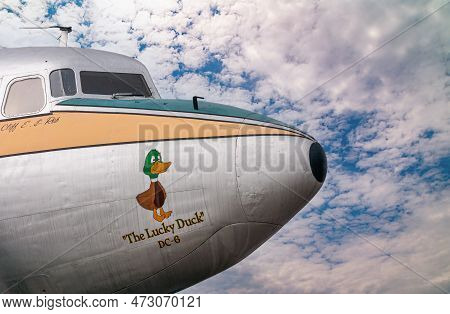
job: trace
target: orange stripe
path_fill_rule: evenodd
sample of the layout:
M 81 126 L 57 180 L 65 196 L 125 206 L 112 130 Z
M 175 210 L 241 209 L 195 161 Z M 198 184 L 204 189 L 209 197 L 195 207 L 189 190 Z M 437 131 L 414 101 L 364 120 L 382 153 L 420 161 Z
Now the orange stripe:
M 60 112 L 45 116 L 25 118 L 0 122 L 0 157 L 37 152 L 93 146 L 151 141 L 241 136 L 262 135 L 279 135 L 300 136 L 294 132 L 262 126 L 243 124 L 239 123 L 176 117 L 140 115 L 121 113 L 112 113 Z

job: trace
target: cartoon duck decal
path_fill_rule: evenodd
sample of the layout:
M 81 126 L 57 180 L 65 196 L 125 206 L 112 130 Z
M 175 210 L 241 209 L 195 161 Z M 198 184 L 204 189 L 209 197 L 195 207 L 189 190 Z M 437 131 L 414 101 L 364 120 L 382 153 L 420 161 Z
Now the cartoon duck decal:
M 171 166 L 171 162 L 164 162 L 162 161 L 160 152 L 153 148 L 148 154 L 145 161 L 143 172 L 150 177 L 151 181 L 150 186 L 148 190 L 138 195 L 136 198 L 140 206 L 148 210 L 153 211 L 153 216 L 156 221 L 161 222 L 171 216 L 172 211 L 164 212 L 163 207 L 166 197 L 166 192 L 164 188 L 158 180 L 158 176 L 166 171 Z

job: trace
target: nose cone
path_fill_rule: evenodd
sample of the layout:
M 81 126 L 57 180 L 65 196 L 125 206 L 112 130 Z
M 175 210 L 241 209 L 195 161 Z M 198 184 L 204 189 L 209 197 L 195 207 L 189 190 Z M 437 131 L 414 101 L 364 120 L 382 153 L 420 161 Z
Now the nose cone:
M 236 152 L 236 173 L 239 193 L 243 209 L 249 221 L 269 223 L 283 225 L 288 221 L 308 203 L 320 189 L 326 177 L 327 165 L 325 154 L 320 144 L 307 138 L 288 136 L 278 137 L 251 137 L 239 139 Z
M 325 153 L 322 147 L 319 143 L 315 142 L 310 146 L 309 153 L 309 158 L 311 170 L 313 175 L 316 179 L 318 182 L 323 183 L 325 179 L 327 171 L 327 161 Z

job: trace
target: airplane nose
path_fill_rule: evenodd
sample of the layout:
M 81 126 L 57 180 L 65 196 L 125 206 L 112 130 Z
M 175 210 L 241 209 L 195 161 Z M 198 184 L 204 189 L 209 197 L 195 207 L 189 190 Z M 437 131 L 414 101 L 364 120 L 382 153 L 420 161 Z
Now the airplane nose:
M 291 136 L 280 136 L 278 137 L 256 137 L 240 138 L 237 143 L 236 156 L 236 172 L 238 191 L 243 209 L 249 221 L 283 225 L 288 221 L 308 203 L 320 189 L 326 177 L 327 167 L 326 155 L 320 144 L 307 138 Z

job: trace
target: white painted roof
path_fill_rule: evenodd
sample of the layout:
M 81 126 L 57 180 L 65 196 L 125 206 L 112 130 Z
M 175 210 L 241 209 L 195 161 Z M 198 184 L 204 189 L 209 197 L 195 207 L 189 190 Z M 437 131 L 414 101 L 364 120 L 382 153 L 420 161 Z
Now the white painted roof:
M 0 49 L 0 77 L 20 75 L 36 72 L 48 71 L 48 73 L 56 69 L 71 68 L 76 72 L 85 71 L 115 72 L 122 73 L 138 73 L 144 75 L 155 97 L 159 99 L 159 95 L 148 71 L 142 63 L 130 57 L 110 52 L 92 49 L 88 49 L 67 47 L 32 47 L 28 48 L 6 48 Z

